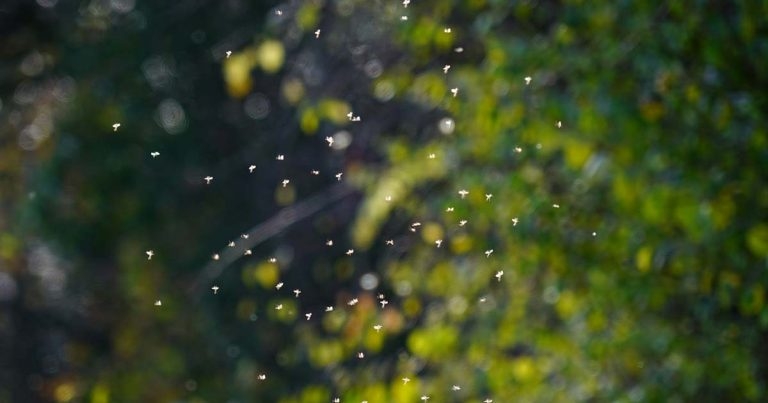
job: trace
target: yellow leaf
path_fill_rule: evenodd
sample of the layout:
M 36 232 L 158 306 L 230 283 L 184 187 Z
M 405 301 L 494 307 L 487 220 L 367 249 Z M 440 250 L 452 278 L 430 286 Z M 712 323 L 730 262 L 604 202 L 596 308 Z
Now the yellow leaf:
M 566 319 L 570 318 L 577 310 L 577 306 L 576 299 L 572 291 L 567 290 L 562 292 L 555 306 L 556 311 L 557 311 L 561 318 Z
M 637 252 L 636 257 L 636 263 L 638 270 L 644 273 L 649 271 L 651 267 L 652 260 L 653 254 L 653 249 L 649 246 L 644 246 Z
M 257 51 L 259 63 L 264 71 L 268 73 L 273 73 L 279 70 L 283 65 L 285 54 L 284 48 L 281 42 L 274 40 L 267 40 L 260 45 Z
M 102 384 L 98 384 L 91 390 L 91 403 L 109 403 L 109 391 L 108 387 Z
M 319 118 L 315 110 L 311 108 L 307 108 L 301 115 L 300 126 L 303 132 L 308 134 L 315 133 L 319 126 Z
M 305 92 L 304 87 L 300 80 L 296 79 L 289 79 L 284 81 L 281 90 L 283 97 L 292 105 L 296 105 L 303 97 Z
M 324 118 L 329 120 L 335 124 L 340 125 L 346 124 L 348 121 L 347 114 L 351 111 L 351 107 L 347 102 L 336 99 L 328 98 L 322 100 L 317 107 L 320 115 Z
M 565 160 L 569 167 L 573 169 L 580 169 L 589 158 L 591 154 L 591 148 L 586 144 L 580 142 L 572 141 L 566 145 L 564 150 L 565 154 Z
M 229 58 L 225 59 L 222 67 L 224 78 L 229 95 L 236 98 L 241 98 L 245 96 L 251 91 L 253 84 L 251 76 L 251 71 L 256 65 L 256 56 L 252 50 L 247 49 L 242 52 L 233 54 Z
M 756 255 L 762 257 L 768 256 L 768 225 L 762 224 L 758 224 L 749 230 L 746 237 L 748 248 Z
M 523 383 L 532 381 L 535 379 L 537 370 L 535 364 L 531 358 L 527 357 L 523 357 L 514 361 L 512 368 L 512 372 L 515 378 L 519 381 Z

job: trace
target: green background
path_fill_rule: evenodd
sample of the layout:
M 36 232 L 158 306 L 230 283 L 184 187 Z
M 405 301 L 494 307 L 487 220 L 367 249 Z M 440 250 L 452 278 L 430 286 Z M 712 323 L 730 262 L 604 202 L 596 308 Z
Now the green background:
M 768 279 L 768 6 L 763 2 L 528 0 L 415 0 L 406 7 L 398 1 L 306 0 L 275 4 L 256 1 L 12 0 L 0 4 L 0 402 L 321 402 L 419 402 L 422 395 L 435 402 L 603 402 L 764 401 L 768 396 L 768 309 L 765 302 Z

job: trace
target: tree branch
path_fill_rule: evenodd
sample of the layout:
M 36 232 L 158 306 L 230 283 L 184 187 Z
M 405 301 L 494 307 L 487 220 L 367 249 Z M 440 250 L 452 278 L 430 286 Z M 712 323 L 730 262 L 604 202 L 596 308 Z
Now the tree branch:
M 188 293 L 199 296 L 202 287 L 207 287 L 211 282 L 222 274 L 225 270 L 248 250 L 276 235 L 297 222 L 307 218 L 333 203 L 346 197 L 353 193 L 354 189 L 343 183 L 339 183 L 322 192 L 311 197 L 299 203 L 283 209 L 269 219 L 250 229 L 247 233 L 248 237 L 239 241 L 235 247 L 224 247 L 219 253 L 219 260 L 210 260 L 187 290 Z

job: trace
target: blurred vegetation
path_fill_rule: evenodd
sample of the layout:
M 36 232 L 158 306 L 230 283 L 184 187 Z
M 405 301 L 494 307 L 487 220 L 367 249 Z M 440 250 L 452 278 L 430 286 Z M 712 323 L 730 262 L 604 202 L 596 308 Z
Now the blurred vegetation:
M 266 4 L 258 1 L 10 0 L 0 10 L 0 401 L 285 402 L 417 402 L 424 395 L 435 401 L 765 401 L 768 376 L 768 127 L 768 5 L 757 1 L 730 2 L 419 0 L 414 1 L 308 0 Z

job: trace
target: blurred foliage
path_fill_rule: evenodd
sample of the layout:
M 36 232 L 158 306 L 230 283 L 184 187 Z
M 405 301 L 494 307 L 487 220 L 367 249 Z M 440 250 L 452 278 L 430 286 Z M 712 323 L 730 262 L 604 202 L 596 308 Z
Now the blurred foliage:
M 0 305 L 0 401 L 179 401 L 371 402 L 440 401 L 765 401 L 768 378 L 768 185 L 768 67 L 768 7 L 762 2 L 705 3 L 689 0 L 663 2 L 442 0 L 389 1 L 309 0 L 270 4 L 253 1 L 19 0 L 0 5 Z

